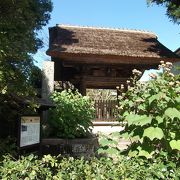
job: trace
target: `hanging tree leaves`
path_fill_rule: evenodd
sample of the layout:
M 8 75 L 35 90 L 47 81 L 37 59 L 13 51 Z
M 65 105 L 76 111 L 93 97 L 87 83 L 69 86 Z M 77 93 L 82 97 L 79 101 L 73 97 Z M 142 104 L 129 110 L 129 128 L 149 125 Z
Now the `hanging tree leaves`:
M 48 22 L 50 18 L 50 13 L 52 10 L 52 4 L 51 0 L 0 0 L 0 115 L 2 115 L 4 110 L 5 105 L 9 103 L 12 105 L 11 100 L 11 95 L 20 96 L 28 96 L 34 94 L 31 81 L 33 72 L 38 71 L 38 68 L 33 64 L 32 54 L 36 53 L 38 49 L 43 46 L 42 40 L 38 38 L 38 31 L 42 29 Z
M 166 11 L 167 16 L 175 23 L 180 24 L 180 1 L 178 0 L 147 0 L 148 4 L 156 3 L 156 4 L 165 6 L 167 10 Z
M 52 9 L 52 4 L 50 0 L 5 0 L 0 0 L 0 85 L 0 93 L 12 92 L 13 91 L 17 93 L 25 93 L 27 84 L 28 76 L 33 66 L 33 62 L 31 56 L 32 53 L 36 53 L 38 48 L 42 47 L 42 42 L 37 36 L 38 30 L 40 30 L 43 26 L 47 24 L 50 17 L 50 13 Z

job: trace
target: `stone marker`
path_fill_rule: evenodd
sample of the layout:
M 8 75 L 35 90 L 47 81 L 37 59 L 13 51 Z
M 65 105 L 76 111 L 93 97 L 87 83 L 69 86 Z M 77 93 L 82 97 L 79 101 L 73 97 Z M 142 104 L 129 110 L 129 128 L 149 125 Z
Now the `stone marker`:
M 50 95 L 54 90 L 54 62 L 50 61 L 45 61 L 43 62 L 43 66 L 42 73 L 43 71 L 42 82 L 42 98 L 44 99 L 48 99 Z

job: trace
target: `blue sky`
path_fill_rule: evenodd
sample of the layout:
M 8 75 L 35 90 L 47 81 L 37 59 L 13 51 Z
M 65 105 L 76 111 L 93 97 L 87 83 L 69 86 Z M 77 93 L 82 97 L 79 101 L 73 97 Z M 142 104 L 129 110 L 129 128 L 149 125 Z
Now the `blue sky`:
M 48 48 L 48 28 L 56 25 L 57 24 L 65 24 L 85 26 L 106 27 L 118 28 L 133 29 L 146 30 L 154 32 L 158 37 L 159 41 L 163 43 L 167 47 L 173 51 L 180 47 L 180 24 L 179 26 L 172 23 L 165 14 L 165 7 L 155 5 L 147 7 L 146 0 L 52 0 L 54 8 L 51 15 L 51 19 L 49 23 L 38 35 L 43 38 L 45 47 L 38 52 L 34 57 L 37 62 L 36 64 L 41 67 L 43 60 L 51 59 L 47 55 L 46 57 L 45 52 Z

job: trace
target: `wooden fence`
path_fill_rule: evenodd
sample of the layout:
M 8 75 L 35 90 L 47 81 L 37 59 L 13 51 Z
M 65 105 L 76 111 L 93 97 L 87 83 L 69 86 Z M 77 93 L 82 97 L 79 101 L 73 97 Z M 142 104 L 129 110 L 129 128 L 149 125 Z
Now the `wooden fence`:
M 117 100 L 95 100 L 95 101 L 96 117 L 94 121 L 116 121 L 116 110 Z

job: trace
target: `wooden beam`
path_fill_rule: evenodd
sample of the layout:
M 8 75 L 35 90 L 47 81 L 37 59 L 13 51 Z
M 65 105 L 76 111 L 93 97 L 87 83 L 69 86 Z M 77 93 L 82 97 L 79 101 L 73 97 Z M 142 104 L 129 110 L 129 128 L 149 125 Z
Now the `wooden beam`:
M 130 78 L 126 77 L 128 78 L 122 78 L 106 77 L 97 77 L 85 76 L 83 77 L 83 81 L 85 84 L 85 88 L 101 88 L 106 89 L 104 88 L 111 89 L 116 89 L 117 86 L 120 86 L 120 84 L 125 84 L 128 79 Z M 72 84 L 77 84 L 82 82 L 82 79 L 80 78 L 76 78 L 78 79 L 73 79 L 71 80 Z
M 89 54 L 80 54 L 68 53 L 64 53 L 56 51 L 52 51 L 49 55 L 53 57 L 59 58 L 64 61 L 74 62 L 82 64 L 112 64 L 110 65 L 125 64 L 135 65 L 142 64 L 150 66 L 148 67 L 153 67 L 159 65 L 160 61 L 162 61 L 162 60 L 166 62 L 168 61 L 173 63 L 179 61 L 179 58 L 164 58 L 146 57 L 137 57 L 127 56 L 111 55 L 107 55 Z

